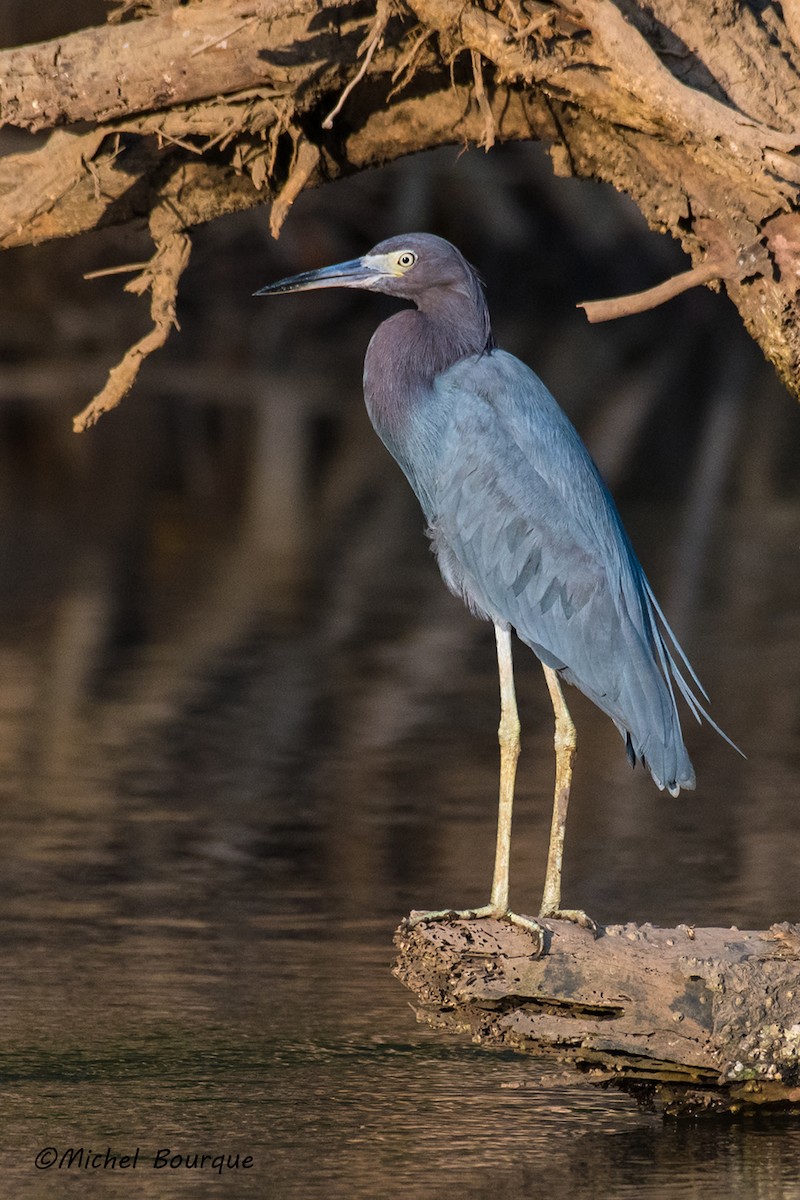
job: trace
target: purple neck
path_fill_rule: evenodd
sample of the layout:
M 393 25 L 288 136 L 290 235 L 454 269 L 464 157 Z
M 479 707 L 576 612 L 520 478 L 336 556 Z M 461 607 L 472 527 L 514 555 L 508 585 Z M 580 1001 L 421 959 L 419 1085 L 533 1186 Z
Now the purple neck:
M 418 309 L 402 311 L 381 324 L 370 342 L 365 360 L 364 379 L 365 402 L 373 425 L 392 453 L 397 457 L 398 439 L 402 440 L 403 428 L 419 404 L 430 392 L 436 378 L 449 368 L 464 358 L 489 352 L 494 346 L 487 307 L 478 281 L 470 279 L 463 288 L 447 287 L 428 290 L 417 299 Z

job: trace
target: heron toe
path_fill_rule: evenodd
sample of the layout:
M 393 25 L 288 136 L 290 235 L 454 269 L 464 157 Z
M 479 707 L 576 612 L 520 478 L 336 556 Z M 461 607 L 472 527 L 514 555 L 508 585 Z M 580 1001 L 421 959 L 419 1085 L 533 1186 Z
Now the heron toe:
M 592 932 L 596 938 L 598 935 L 598 924 L 582 910 L 570 909 L 559 909 L 548 911 L 542 911 L 539 917 L 546 919 L 570 921 Z
M 498 910 L 490 904 L 478 908 L 459 910 L 450 909 L 430 911 L 413 911 L 406 920 L 406 927 L 411 928 L 428 922 L 446 920 L 477 920 L 488 918 L 506 921 L 525 930 L 535 938 L 537 945 L 535 956 L 539 956 L 544 952 L 546 931 L 537 919 L 507 911 Z

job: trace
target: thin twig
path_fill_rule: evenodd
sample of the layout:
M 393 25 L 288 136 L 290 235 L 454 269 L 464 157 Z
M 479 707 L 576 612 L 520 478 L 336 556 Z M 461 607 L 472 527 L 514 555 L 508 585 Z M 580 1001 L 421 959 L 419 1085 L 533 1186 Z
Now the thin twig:
M 192 58 L 211 49 L 230 38 L 242 30 L 260 19 L 258 15 L 253 15 L 242 22 L 227 32 L 193 50 L 188 57 Z
M 367 72 L 375 51 L 382 38 L 389 20 L 389 5 L 379 1 L 372 29 L 368 35 L 369 39 L 361 65 L 353 79 L 345 86 L 335 106 L 322 123 L 322 129 L 331 130 L 335 118 L 341 110 L 347 98 Z M 359 52 L 364 46 L 363 42 Z
M 157 129 L 156 134 L 159 150 L 162 149 L 162 142 L 177 146 L 199 156 L 203 154 L 204 150 L 193 145 L 189 142 L 176 136 L 168 134 L 162 129 Z
M 96 202 L 100 200 L 102 193 L 102 188 L 98 170 L 90 155 L 84 154 L 82 157 L 82 162 L 85 169 L 92 177 L 95 198 Z M 103 157 L 103 166 L 107 167 L 112 164 L 121 152 L 119 133 L 115 138 L 115 148 L 112 153 Z
M 423 27 L 419 27 L 416 39 L 407 48 L 401 56 L 395 68 L 392 73 L 392 82 L 396 84 L 400 75 L 410 64 L 416 56 L 421 46 L 432 37 L 432 31 Z
M 482 145 L 486 151 L 490 150 L 495 141 L 495 123 L 491 107 L 484 87 L 481 56 L 477 50 L 470 50 L 476 99 L 485 124 L 483 141 Z
M 423 28 L 416 39 L 401 57 L 392 74 L 392 81 L 394 85 L 387 97 L 387 103 L 394 99 L 410 82 L 414 75 L 414 65 L 423 46 L 432 36 L 432 31 Z
M 91 280 L 107 276 L 139 271 L 142 271 L 151 264 L 147 261 L 143 262 L 127 264 L 104 268 L 88 272 L 83 274 L 83 280 Z
M 583 302 L 576 307 L 583 308 L 589 321 L 594 324 L 642 312 L 654 308 L 691 288 L 724 278 L 728 275 L 727 265 L 716 259 L 710 259 L 653 287 L 637 293 L 602 300 Z

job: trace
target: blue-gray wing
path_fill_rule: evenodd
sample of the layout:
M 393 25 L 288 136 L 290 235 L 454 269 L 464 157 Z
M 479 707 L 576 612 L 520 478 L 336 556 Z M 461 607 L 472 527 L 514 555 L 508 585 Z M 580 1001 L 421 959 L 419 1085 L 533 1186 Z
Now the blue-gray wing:
M 645 761 L 658 785 L 674 791 L 694 785 L 694 776 L 683 742 L 669 674 L 677 680 L 696 712 L 703 711 L 681 676 L 661 634 L 647 581 L 630 547 L 614 505 L 573 426 L 536 375 L 511 355 L 498 352 L 458 363 L 436 381 L 436 400 L 447 417 L 437 440 L 436 475 L 429 483 L 431 536 L 443 576 L 450 587 L 488 618 L 510 625 L 543 661 L 580 689 L 618 724 L 633 757 Z

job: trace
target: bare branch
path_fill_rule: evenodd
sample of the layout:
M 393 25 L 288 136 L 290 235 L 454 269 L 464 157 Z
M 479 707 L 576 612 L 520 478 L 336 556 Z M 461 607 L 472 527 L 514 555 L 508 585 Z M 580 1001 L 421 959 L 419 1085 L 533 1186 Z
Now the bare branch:
M 715 262 L 705 262 L 697 266 L 676 275 L 653 287 L 640 292 L 603 300 L 580 302 L 576 307 L 584 309 L 589 322 L 598 323 L 643 312 L 657 307 L 687 290 L 720 279 L 722 275 L 721 265 Z
M 299 66 L 307 75 L 320 65 L 301 58 L 298 64 L 284 64 L 269 50 L 289 40 L 286 27 L 319 15 L 321 9 L 333 12 L 343 9 L 344 0 L 214 0 L 201 5 L 179 6 L 162 15 L 146 17 L 127 23 L 83 30 L 48 42 L 0 52 L 0 122 L 35 130 L 80 121 L 111 121 L 152 109 L 193 102 L 260 86 L 291 94 Z M 352 12 L 341 19 L 346 33 L 354 18 Z M 369 13 L 369 6 L 362 0 L 362 11 Z

